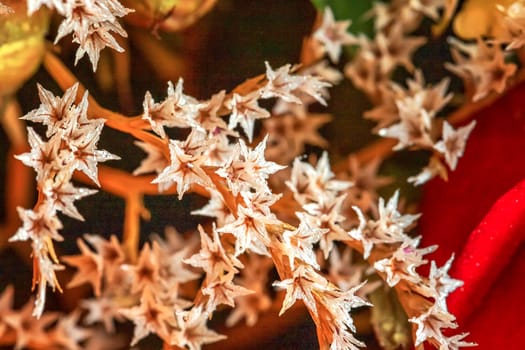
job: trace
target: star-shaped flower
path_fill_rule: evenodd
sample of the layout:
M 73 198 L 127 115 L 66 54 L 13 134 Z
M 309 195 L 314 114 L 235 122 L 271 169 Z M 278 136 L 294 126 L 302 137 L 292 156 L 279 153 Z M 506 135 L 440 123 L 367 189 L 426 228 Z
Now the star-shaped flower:
M 270 114 L 267 110 L 259 106 L 258 101 L 260 95 L 258 91 L 256 91 L 243 96 L 236 93 L 234 93 L 231 99 L 227 103 L 228 108 L 230 108 L 232 112 L 229 118 L 228 129 L 233 130 L 239 123 L 251 143 L 253 137 L 253 133 L 255 122 L 255 120 L 269 118 Z
M 238 144 L 231 154 L 229 161 L 215 172 L 220 176 L 226 180 L 231 191 L 236 194 L 243 190 L 248 189 L 248 185 L 259 191 L 269 191 L 267 180 L 269 176 L 286 167 L 265 159 L 265 150 L 268 137 L 267 135 L 254 149 L 249 148 L 241 138 Z
M 220 109 L 224 106 L 225 101 L 224 100 L 226 95 L 224 90 L 223 90 L 213 95 L 208 101 L 199 103 L 197 107 L 197 113 L 195 117 L 195 121 L 205 129 L 210 132 L 214 132 L 219 129 L 223 130 L 227 129 L 227 126 L 223 119 L 220 118 L 219 113 Z
M 87 234 L 83 236 L 88 243 L 94 247 L 98 255 L 102 257 L 103 261 L 103 268 L 105 280 L 109 283 L 112 283 L 117 276 L 121 271 L 120 266 L 125 261 L 125 257 L 123 249 L 116 236 L 112 234 L 109 240 L 107 240 L 97 235 L 91 235 Z
M 42 191 L 51 205 L 57 210 L 71 217 L 84 222 L 83 216 L 78 211 L 73 202 L 84 197 L 91 195 L 97 192 L 97 190 L 85 188 L 78 188 L 73 186 L 71 182 L 67 181 L 62 181 L 55 179 L 55 182 L 51 179 L 47 179 L 44 183 Z
M 41 103 L 38 109 L 32 111 L 21 118 L 22 119 L 41 123 L 47 127 L 46 136 L 48 138 L 59 130 L 66 130 L 72 127 L 71 123 L 74 122 L 73 116 L 75 112 L 74 104 L 78 89 L 78 83 L 76 83 L 68 89 L 67 89 L 62 97 L 57 97 L 50 91 L 37 84 L 39 98 Z
M 49 332 L 49 337 L 52 342 L 68 350 L 81 350 L 82 348 L 80 345 L 83 341 L 92 336 L 91 330 L 79 326 L 80 310 L 76 309 L 68 315 L 62 316 L 59 319 L 56 326 Z
M 313 38 L 323 44 L 324 49 L 328 54 L 332 62 L 338 63 L 342 50 L 342 46 L 356 44 L 357 42 L 355 37 L 347 32 L 351 22 L 350 20 L 336 21 L 335 20 L 332 10 L 327 6 L 324 11 L 322 25 L 313 33 Z
M 398 143 L 393 149 L 397 151 L 408 147 L 427 148 L 432 147 L 433 143 L 431 136 L 430 131 L 432 125 L 433 115 L 422 107 L 423 99 L 423 95 L 417 95 L 413 97 L 408 96 L 401 100 L 397 100 L 396 104 L 398 108 L 400 121 L 393 125 L 379 130 L 378 134 L 383 137 L 388 137 L 398 139 Z
M 163 170 L 152 182 L 160 184 L 169 183 L 177 183 L 177 188 L 178 198 L 181 200 L 185 192 L 189 190 L 191 185 L 195 183 L 206 187 L 211 185 L 211 181 L 208 176 L 202 168 L 202 164 L 204 160 L 203 156 L 199 154 L 192 154 L 191 150 L 184 150 L 189 147 L 189 142 L 183 142 L 175 140 L 170 140 L 169 146 L 170 154 L 170 165 Z
M 45 202 L 33 210 L 28 210 L 18 207 L 17 208 L 18 213 L 22 222 L 22 227 L 18 229 L 16 233 L 8 241 L 23 241 L 30 240 L 42 242 L 51 239 L 59 241 L 63 241 L 63 237 L 57 232 L 63 228 L 62 224 L 55 214 L 54 207 Z
M 317 312 L 316 301 L 313 293 L 314 289 L 323 289 L 327 283 L 325 279 L 318 275 L 310 265 L 300 264 L 293 272 L 292 277 L 284 280 L 273 283 L 273 286 L 282 289 L 286 289 L 286 295 L 281 309 L 279 313 L 280 316 L 290 308 L 298 299 L 303 301 L 308 308 L 314 312 Z
M 438 344 L 445 345 L 447 341 L 441 330 L 447 328 L 457 328 L 457 324 L 455 322 L 455 317 L 451 314 L 439 307 L 438 304 L 435 304 L 427 310 L 427 311 L 416 317 L 410 318 L 409 321 L 417 325 L 415 346 L 418 346 L 428 340 L 432 340 Z
M 58 9 L 65 18 L 59 26 L 55 43 L 68 34 L 72 33 L 74 42 L 80 45 L 76 53 L 76 63 L 86 52 L 92 63 L 93 71 L 95 71 L 97 66 L 100 55 L 100 51 L 107 46 L 112 48 L 119 52 L 124 51 L 112 34 L 115 33 L 123 37 L 127 37 L 127 34 L 118 21 L 118 18 L 123 17 L 133 10 L 124 7 L 117 0 L 103 0 L 95 2 L 68 2 L 66 6 L 55 6 L 58 1 L 53 1 L 52 5 Z
M 255 292 L 242 286 L 234 284 L 228 277 L 225 277 L 224 280 L 217 280 L 207 285 L 202 289 L 202 293 L 209 297 L 208 301 L 206 305 L 206 309 L 210 312 L 212 312 L 216 309 L 218 305 L 224 304 L 234 308 L 235 306 L 234 298 L 245 296 Z
M 432 246 L 421 249 L 416 248 L 419 242 L 419 236 L 417 239 L 404 241 L 401 246 L 395 251 L 392 257 L 379 260 L 374 263 L 374 268 L 378 271 L 382 272 L 386 274 L 386 281 L 389 286 L 393 287 L 402 280 L 406 280 L 412 283 L 416 284 L 421 281 L 421 277 L 416 270 L 419 266 L 426 264 L 427 260 L 423 260 L 423 256 L 436 250 L 438 246 Z
M 71 169 L 71 156 L 65 152 L 60 152 L 59 153 L 62 141 L 60 135 L 57 134 L 52 136 L 49 141 L 45 142 L 36 132 L 33 128 L 27 127 L 28 142 L 31 148 L 30 152 L 27 152 L 19 155 L 15 155 L 15 158 L 19 160 L 25 165 L 34 169 L 37 174 L 36 178 L 37 182 L 40 182 L 47 178 L 49 173 L 55 170 L 61 169 L 63 171 Z M 61 166 L 66 164 L 67 162 L 68 166 Z
M 459 158 L 463 155 L 467 139 L 476 124 L 475 119 L 467 125 L 459 128 L 455 130 L 447 121 L 444 121 L 443 128 L 443 139 L 434 145 L 434 148 L 445 156 L 445 160 L 452 170 L 455 170 Z
M 154 287 L 158 281 L 159 277 L 159 262 L 157 256 L 148 243 L 146 243 L 141 250 L 137 263 L 134 265 L 124 265 L 123 269 L 132 271 L 133 275 L 132 293 L 143 291 L 147 287 Z
M 131 308 L 122 310 L 119 312 L 135 324 L 134 335 L 130 346 L 134 345 L 140 340 L 149 334 L 154 333 L 166 340 L 170 338 L 170 325 L 174 324 L 174 311 L 161 303 L 156 299 L 151 290 L 145 289 L 142 293 L 139 305 Z
M 200 225 L 198 227 L 201 239 L 201 248 L 198 253 L 185 260 L 186 263 L 196 267 L 200 267 L 205 270 L 210 280 L 214 280 L 226 273 L 234 273 L 238 272 L 237 268 L 242 268 L 243 266 L 241 262 L 235 257 L 225 251 L 215 226 L 212 231 L 213 235 L 211 239 Z
M 115 332 L 114 320 L 124 321 L 124 319 L 119 309 L 119 305 L 112 298 L 105 296 L 91 299 L 86 299 L 81 301 L 81 305 L 83 309 L 87 310 L 87 314 L 84 319 L 85 324 L 90 325 L 100 322 L 102 323 L 106 332 L 111 333 Z
M 455 290 L 463 285 L 463 281 L 452 278 L 447 274 L 451 266 L 454 259 L 454 255 L 453 254 L 441 268 L 437 268 L 435 261 L 431 261 L 431 264 L 429 276 L 429 283 L 432 290 L 435 291 L 434 299 L 437 301 L 444 310 L 447 310 L 446 297 Z
M 318 269 L 321 268 L 320 267 L 316 259 L 315 251 L 312 246 L 319 241 L 322 235 L 328 231 L 327 229 L 321 229 L 314 226 L 312 227 L 306 220 L 304 215 L 300 213 L 296 213 L 300 221 L 299 227 L 293 231 L 285 231 L 283 235 L 284 251 L 288 256 L 291 268 L 294 269 L 295 263 L 295 259 L 298 259 Z
M 265 62 L 266 68 L 266 74 L 267 82 L 264 88 L 259 91 L 262 98 L 268 98 L 277 97 L 282 99 L 287 102 L 301 104 L 301 100 L 293 93 L 298 87 L 300 83 L 300 78 L 291 74 L 292 66 L 288 64 L 279 68 L 275 72 L 267 61 Z
M 379 62 L 381 70 L 384 74 L 389 74 L 397 66 L 403 66 L 409 71 L 413 71 L 414 67 L 412 61 L 412 54 L 428 40 L 423 37 L 406 36 L 400 23 L 396 21 L 387 32 L 380 31 L 376 36 L 375 41 L 380 54 Z
M 224 335 L 221 335 L 207 328 L 206 323 L 209 316 L 208 313 L 204 312 L 200 307 L 194 307 L 188 311 L 183 311 L 176 313 L 177 324 L 179 329 L 173 333 L 170 344 L 182 347 L 186 347 L 190 350 L 200 350 L 202 345 L 219 341 L 226 338 Z
M 87 282 L 91 284 L 94 290 L 95 296 L 100 296 L 101 290 L 101 283 L 103 267 L 103 257 L 91 251 L 80 237 L 77 241 L 78 248 L 79 247 L 82 254 L 63 257 L 63 260 L 68 264 L 77 268 L 78 270 L 68 285 L 70 287 L 75 287 Z
M 15 349 L 17 350 L 25 348 L 31 343 L 39 343 L 51 345 L 49 342 L 49 337 L 46 330 L 57 318 L 59 314 L 48 312 L 39 318 L 35 318 L 32 314 L 33 305 L 33 301 L 31 298 L 23 307 L 20 311 L 10 313 L 4 316 L 4 320 L 16 333 L 16 338 Z
M 269 223 L 271 219 L 244 206 L 238 205 L 237 210 L 237 217 L 234 221 L 227 224 L 217 230 L 220 233 L 230 233 L 236 238 L 235 243 L 235 252 L 234 256 L 236 257 L 248 250 L 255 252 L 262 255 L 269 255 L 268 251 L 266 247 L 270 245 L 270 238 L 266 229 L 266 223 Z

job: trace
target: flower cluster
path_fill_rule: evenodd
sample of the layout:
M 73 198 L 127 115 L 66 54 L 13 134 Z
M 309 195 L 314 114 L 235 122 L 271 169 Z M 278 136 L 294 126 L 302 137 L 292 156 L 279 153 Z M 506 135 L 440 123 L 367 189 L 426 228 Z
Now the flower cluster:
M 39 290 L 35 305 L 34 315 L 40 317 L 43 313 L 47 285 L 61 290 L 54 271 L 63 268 L 59 264 L 53 245 L 53 240 L 62 241 L 63 237 L 59 233 L 62 225 L 56 213 L 60 212 L 78 220 L 84 220 L 74 205 L 74 201 L 97 192 L 91 189 L 74 187 L 71 181 L 74 172 L 78 170 L 86 174 L 98 186 L 97 163 L 120 158 L 104 150 L 98 150 L 97 145 L 104 123 L 104 119 L 90 119 L 87 115 L 88 96 L 86 92 L 78 105 L 74 104 L 78 88 L 77 84 L 68 89 L 62 98 L 54 96 L 51 92 L 38 86 L 41 106 L 23 117 L 25 120 L 41 123 L 47 127 L 46 136 L 48 140 L 43 140 L 33 128 L 28 127 L 27 131 L 31 151 L 17 156 L 24 164 L 35 169 L 38 189 L 40 194 L 38 202 L 33 209 L 17 208 L 23 225 L 9 241 L 32 241 L 34 273 L 33 284 L 39 284 Z
M 0 336 L 4 339 L 13 339 L 14 349 L 37 348 L 46 348 L 79 349 L 78 344 L 87 340 L 94 332 L 86 328 L 78 327 L 78 321 L 80 317 L 80 313 L 76 311 L 66 315 L 55 312 L 51 313 L 46 313 L 42 318 L 36 318 L 32 315 L 33 303 L 31 299 L 19 310 L 13 309 L 14 289 L 11 285 L 3 290 L 0 299 L 0 308 L 2 315 L 0 319 Z M 94 349 L 93 345 L 86 341 L 84 349 Z
M 110 47 L 120 52 L 124 50 L 119 44 L 113 33 L 117 34 L 123 37 L 127 36 L 126 32 L 119 23 L 117 19 L 125 16 L 133 10 L 124 7 L 118 0 L 101 0 L 96 1 L 88 0 L 69 0 L 65 1 L 61 0 L 27 0 L 27 6 L 28 14 L 30 15 L 44 6 L 54 10 L 64 17 L 58 29 L 55 43 L 71 33 L 73 36 L 73 42 L 79 44 L 76 56 L 76 62 L 87 53 L 95 72 L 99 59 L 101 50 L 106 47 Z

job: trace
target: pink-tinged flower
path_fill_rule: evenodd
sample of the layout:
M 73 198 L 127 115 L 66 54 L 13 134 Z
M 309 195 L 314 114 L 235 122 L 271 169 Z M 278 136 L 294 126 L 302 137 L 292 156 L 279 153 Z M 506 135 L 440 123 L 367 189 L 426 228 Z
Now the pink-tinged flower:
M 447 311 L 447 305 L 446 300 L 448 295 L 463 285 L 463 281 L 450 277 L 448 273 L 452 265 L 454 258 L 454 253 L 441 268 L 437 268 L 436 261 L 431 261 L 431 265 L 430 269 L 429 278 L 430 289 L 432 292 L 430 296 L 438 303 L 439 303 L 441 308 Z
M 170 154 L 170 165 L 163 170 L 151 183 L 163 184 L 163 188 L 170 187 L 168 186 L 176 182 L 177 188 L 178 198 L 181 199 L 186 191 L 188 191 L 191 185 L 195 183 L 206 187 L 211 186 L 211 181 L 206 173 L 202 168 L 205 157 L 194 151 L 196 147 L 201 149 L 204 145 L 202 138 L 197 140 L 193 136 L 200 134 L 195 128 L 185 142 L 174 140 L 170 140 L 169 146 Z
M 137 141 L 133 144 L 142 149 L 146 154 L 146 158 L 142 160 L 138 168 L 133 171 L 133 175 L 138 175 L 151 173 L 155 173 L 160 174 L 169 164 L 164 155 L 160 149 L 150 144 L 141 141 Z M 162 192 L 168 189 L 171 185 L 169 183 L 167 187 L 163 185 L 165 184 L 159 183 L 159 192 Z
M 317 285 L 324 287 L 327 282 L 317 274 L 312 267 L 308 265 L 300 264 L 293 270 L 293 274 L 290 278 L 280 281 L 274 282 L 273 286 L 279 289 L 286 289 L 286 293 L 281 310 L 280 310 L 279 315 L 283 314 L 298 300 L 302 300 L 309 309 L 317 312 L 316 303 L 314 295 L 312 294 Z
M 78 271 L 75 274 L 71 281 L 69 282 L 68 287 L 74 287 L 86 283 L 88 283 L 92 285 L 95 295 L 100 297 L 101 291 L 101 287 L 103 268 L 103 258 L 88 248 L 84 241 L 79 238 L 77 242 L 78 247 L 80 248 L 81 254 L 72 256 L 63 257 L 63 259 L 68 265 L 76 267 Z
M 364 285 L 361 284 L 364 276 L 369 268 L 368 264 L 355 262 L 352 255 L 356 252 L 349 247 L 345 247 L 341 254 L 338 249 L 334 249 L 330 252 L 328 273 L 330 281 L 331 281 L 342 290 L 348 290 L 357 286 L 362 285 L 355 293 L 359 296 L 364 296 L 370 293 L 383 283 L 379 281 L 368 282 Z
M 421 13 L 412 8 L 410 5 L 413 1 L 396 0 L 395 1 L 386 3 L 382 2 L 374 2 L 370 14 L 374 19 L 374 26 L 377 31 L 385 31 L 395 23 L 399 23 L 403 28 L 404 32 L 409 33 L 416 29 L 420 24 L 422 17 Z
M 352 156 L 348 160 L 348 169 L 350 174 L 349 179 L 353 185 L 344 192 L 347 195 L 346 202 L 358 207 L 364 212 L 368 212 L 370 209 L 373 213 L 377 213 L 377 204 L 379 196 L 377 192 L 379 188 L 387 185 L 393 182 L 393 178 L 378 175 L 379 168 L 381 164 L 381 159 L 377 158 L 369 162 L 361 164 L 356 157 Z
M 37 181 L 40 182 L 49 177 L 55 178 L 55 175 L 61 181 L 69 181 L 74 169 L 84 172 L 95 184 L 99 185 L 97 166 L 98 162 L 103 162 L 120 158 L 104 150 L 100 150 L 96 148 L 104 123 L 104 119 L 89 119 L 87 115 L 88 102 L 87 91 L 83 96 L 80 103 L 76 106 L 72 104 L 78 86 L 74 85 L 67 90 L 62 98 L 57 98 L 44 88 L 39 88 L 41 103 L 39 109 L 31 112 L 22 118 L 43 123 L 48 126 L 47 135 L 48 141 L 44 142 L 32 128 L 28 128 L 28 138 L 31 148 L 31 152 L 17 156 L 23 163 L 34 168 L 37 173 Z
M 266 109 L 262 108 L 258 105 L 258 100 L 260 97 L 259 91 L 256 91 L 243 96 L 234 93 L 231 99 L 227 103 L 228 108 L 232 111 L 229 120 L 228 129 L 233 130 L 237 125 L 241 126 L 249 141 L 251 142 L 253 138 L 253 131 L 256 120 L 261 119 L 269 118 L 270 114 Z
M 246 319 L 246 325 L 251 326 L 255 325 L 259 316 L 270 308 L 272 304 L 272 300 L 268 295 L 267 287 L 268 277 L 274 266 L 270 257 L 252 254 L 246 256 L 245 268 L 241 270 L 241 277 L 234 278 L 236 283 L 254 292 L 251 294 L 241 296 L 236 299 L 236 305 L 226 320 L 226 324 L 229 328 L 244 318 Z
M 388 32 L 379 32 L 375 38 L 376 48 L 379 52 L 379 62 L 381 70 L 384 74 L 389 74 L 396 66 L 403 66 L 409 71 L 413 71 L 414 67 L 412 61 L 412 56 L 417 49 L 426 43 L 427 39 L 423 37 L 406 36 L 402 26 L 399 22 L 395 22 Z
M 302 161 L 298 158 L 294 159 L 291 178 L 285 183 L 292 191 L 297 202 L 301 204 L 306 204 L 310 202 L 316 202 L 322 205 L 324 201 L 331 199 L 350 187 L 352 183 L 347 181 L 337 180 L 331 169 L 327 152 L 323 152 L 322 156 L 318 161 L 315 168 L 307 162 Z
M 97 235 L 87 234 L 83 236 L 87 242 L 93 247 L 94 247 L 97 254 L 102 257 L 103 265 L 103 270 L 105 279 L 108 283 L 112 283 L 116 277 L 121 272 L 120 265 L 125 262 L 125 257 L 123 249 L 116 236 L 112 234 L 109 240 L 107 240 Z
M 421 277 L 416 270 L 419 266 L 425 265 L 428 261 L 423 259 L 424 255 L 431 253 L 437 249 L 437 245 L 421 249 L 417 248 L 420 237 L 413 240 L 408 240 L 404 241 L 391 257 L 376 261 L 374 264 L 375 269 L 386 274 L 386 281 L 389 286 L 393 287 L 402 280 L 406 280 L 414 284 L 421 282 Z
M 353 208 L 358 216 L 360 222 L 359 227 L 349 232 L 351 237 L 360 241 L 363 245 L 363 255 L 366 260 L 369 257 L 372 250 L 375 245 L 386 243 L 387 244 L 406 242 L 409 238 L 405 232 L 421 215 L 402 215 L 398 210 L 399 191 L 396 191 L 385 206 L 384 198 L 380 198 L 378 207 L 379 217 L 377 220 L 370 220 L 366 221 L 360 209 L 356 207 Z
M 288 256 L 290 267 L 291 265 L 292 271 L 295 267 L 295 259 L 298 259 L 305 263 L 310 265 L 317 269 L 321 269 L 317 261 L 313 244 L 317 243 L 321 238 L 321 236 L 327 232 L 327 229 L 321 229 L 310 225 L 304 215 L 296 213 L 300 220 L 299 227 L 293 231 L 284 231 L 283 238 L 282 251 Z
M 320 247 L 324 255 L 324 258 L 327 259 L 331 250 L 334 248 L 334 242 L 348 239 L 347 232 L 343 229 L 342 224 L 345 219 L 345 217 L 342 212 L 342 207 L 345 200 L 345 195 L 333 196 L 325 195 L 321 203 L 313 202 L 303 205 L 303 208 L 307 214 L 303 216 L 303 219 L 308 221 L 313 227 L 317 227 L 323 230 L 319 238 Z
M 233 193 L 236 194 L 251 187 L 259 191 L 269 191 L 267 181 L 268 177 L 276 172 L 286 167 L 266 160 L 264 156 L 268 135 L 253 149 L 249 148 L 241 138 L 230 156 L 230 160 L 215 172 L 227 181 L 228 186 Z
M 353 60 L 347 63 L 344 70 L 345 76 L 350 79 L 355 87 L 363 91 L 369 96 L 375 99 L 379 98 L 381 94 L 381 87 L 389 83 L 389 78 L 387 74 L 381 70 L 380 59 L 376 44 L 365 37 L 361 37 L 361 47 Z
M 234 256 L 226 252 L 223 246 L 217 231 L 214 226 L 213 231 L 213 235 L 211 239 L 200 225 L 198 227 L 201 239 L 201 247 L 200 251 L 184 261 L 185 263 L 195 267 L 201 267 L 206 273 L 208 279 L 212 281 L 221 278 L 224 274 L 237 273 L 239 268 L 244 268 L 243 264 Z
M 441 348 L 449 348 L 447 338 L 442 334 L 442 329 L 451 328 L 456 328 L 455 316 L 440 308 L 438 304 L 435 304 L 426 311 L 426 312 L 417 317 L 414 317 L 408 320 L 417 325 L 415 346 L 418 346 L 424 342 L 428 341 Z
M 423 75 L 420 70 L 416 70 L 413 79 L 407 79 L 406 83 L 409 88 L 405 88 L 393 82 L 380 86 L 379 89 L 381 97 L 381 102 L 372 109 L 364 113 L 365 118 L 370 119 L 378 123 L 374 129 L 375 132 L 400 120 L 400 114 L 403 112 L 398 108 L 397 101 L 402 101 L 406 99 L 407 103 L 411 101 L 413 106 L 426 111 L 430 117 L 434 117 L 451 100 L 453 93 L 447 93 L 449 83 L 449 79 L 444 79 L 439 83 L 433 86 L 427 86 Z
M 96 190 L 85 188 L 77 188 L 72 185 L 71 182 L 61 181 L 54 181 L 48 178 L 44 183 L 42 190 L 50 206 L 63 213 L 71 217 L 84 222 L 83 216 L 78 211 L 73 202 L 84 197 L 91 195 L 97 192 Z
M 163 245 L 157 241 L 152 242 L 153 251 L 159 264 L 159 282 L 161 286 L 162 292 L 167 292 L 167 297 L 175 303 L 185 303 L 178 296 L 176 292 L 178 285 L 184 283 L 200 278 L 201 274 L 195 272 L 186 265 L 186 260 L 194 249 L 194 245 L 190 244 L 175 251 L 171 251 L 166 245 Z
M 443 154 L 447 163 L 452 170 L 455 170 L 457 165 L 458 159 L 463 155 L 467 139 L 477 122 L 473 121 L 466 126 L 455 129 L 446 121 L 444 121 L 443 128 L 443 133 L 442 140 L 438 142 L 434 145 L 434 149 L 435 149 Z
M 139 305 L 128 309 L 119 310 L 121 314 L 133 322 L 135 325 L 133 338 L 131 342 L 131 346 L 135 345 L 137 342 L 151 333 L 155 333 L 164 339 L 170 339 L 170 330 L 175 321 L 174 316 L 174 310 L 173 310 L 157 300 L 151 290 L 146 289 L 142 292 Z
M 263 122 L 264 131 L 268 136 L 268 142 L 266 152 L 267 158 L 273 160 L 278 160 L 283 163 L 291 162 L 294 158 L 304 153 L 306 145 L 313 145 L 322 148 L 328 147 L 328 141 L 320 135 L 319 130 L 322 126 L 332 120 L 331 114 L 308 113 L 306 106 L 302 105 L 293 105 L 299 107 L 278 116 L 273 116 Z M 288 104 L 280 107 L 288 107 L 292 106 Z
M 98 1 L 69 1 L 62 6 L 57 5 L 57 1 L 50 2 L 46 1 L 46 5 L 50 5 L 55 8 L 65 17 L 59 26 L 55 44 L 64 37 L 69 34 L 73 34 L 73 42 L 80 45 L 76 53 L 76 62 L 87 53 L 92 63 L 93 71 L 95 71 L 97 66 L 100 55 L 100 51 L 107 46 L 112 48 L 119 52 L 124 51 L 112 34 L 114 33 L 127 38 L 127 34 L 117 20 L 133 11 L 123 6 L 116 0 L 100 0 Z M 28 8 L 30 12 L 38 7 L 34 5 Z
M 261 98 L 268 98 L 277 97 L 282 99 L 287 102 L 301 104 L 301 100 L 293 93 L 299 86 L 300 81 L 300 77 L 290 74 L 293 67 L 289 64 L 281 67 L 274 71 L 267 61 L 265 62 L 266 68 L 266 77 L 268 81 L 264 87 L 260 91 Z
M 30 209 L 28 210 L 18 207 L 17 210 L 22 222 L 22 227 L 18 229 L 16 233 L 8 240 L 13 241 L 24 241 L 29 240 L 43 242 L 51 239 L 59 241 L 63 241 L 63 237 L 57 232 L 64 227 L 56 215 L 55 214 L 55 208 L 47 204 L 39 205 L 36 211 Z
M 24 153 L 19 155 L 15 155 L 15 158 L 21 161 L 25 165 L 34 169 L 37 174 L 36 178 L 37 182 L 40 182 L 47 178 L 49 174 L 56 170 L 61 169 L 61 165 L 71 161 L 71 157 L 66 153 L 62 152 L 59 153 L 61 143 L 61 139 L 59 135 L 54 135 L 48 142 L 44 142 L 40 136 L 35 132 L 33 128 L 28 127 L 27 130 L 29 144 L 31 148 L 30 152 Z
M 146 243 L 141 250 L 137 263 L 134 265 L 124 265 L 123 268 L 132 272 L 133 276 L 132 293 L 141 292 L 149 287 L 154 289 L 159 280 L 159 262 L 155 254 L 148 243 Z
M 229 209 L 226 205 L 222 196 L 218 191 L 211 189 L 210 192 L 210 198 L 207 204 L 202 208 L 191 212 L 192 215 L 197 215 L 215 218 L 216 222 L 219 227 L 223 226 L 230 219 L 232 215 Z
M 60 317 L 56 325 L 49 333 L 49 337 L 51 342 L 69 350 L 81 350 L 82 348 L 80 344 L 93 335 L 93 332 L 89 329 L 79 326 L 79 320 L 81 313 L 79 309 L 75 309 L 74 311 L 67 315 Z
M 217 129 L 221 130 L 225 130 L 228 128 L 224 120 L 219 116 L 219 112 L 221 108 L 225 105 L 225 91 L 223 90 L 218 93 L 214 94 L 209 100 L 199 103 L 197 107 L 197 112 L 195 116 L 195 121 L 206 130 L 209 132 L 214 133 Z
M 226 338 L 224 335 L 221 335 L 207 328 L 206 324 L 209 314 L 204 311 L 199 307 L 194 307 L 190 310 L 177 312 L 176 315 L 178 329 L 172 334 L 170 344 L 185 347 L 191 350 L 200 350 L 203 345 L 219 341 Z
M 506 88 L 508 79 L 516 73 L 517 65 L 505 62 L 505 54 L 500 46 L 496 44 L 490 44 L 480 39 L 476 44 L 466 44 L 454 39 L 449 39 L 452 56 L 455 62 L 454 64 L 448 63 L 444 66 L 463 79 L 465 85 L 474 89 L 473 101 L 477 101 L 494 91 L 500 93 Z
M 329 7 L 325 7 L 323 15 L 323 21 L 320 27 L 313 33 L 313 38 L 322 44 L 325 52 L 327 53 L 333 63 L 338 63 L 343 46 L 355 44 L 357 43 L 357 39 L 352 35 L 347 32 L 351 22 L 350 20 L 338 21 L 336 22 L 332 11 Z
M 235 307 L 235 303 L 234 299 L 254 293 L 255 292 L 242 286 L 234 284 L 229 278 L 234 276 L 231 273 L 230 275 L 207 284 L 202 290 L 203 295 L 205 295 L 209 298 L 206 304 L 206 309 L 210 312 L 214 311 L 218 306 L 223 304 L 231 307 Z
M 400 150 L 409 147 L 430 148 L 433 144 L 430 132 L 433 116 L 421 107 L 422 100 L 416 96 L 416 98 L 407 97 L 401 100 L 395 101 L 400 113 L 399 115 L 400 119 L 399 123 L 394 124 L 390 126 L 379 130 L 378 133 L 380 136 L 398 139 L 398 143 L 394 146 L 393 150 Z
M 49 337 L 46 330 L 52 323 L 56 321 L 58 314 L 49 312 L 44 315 L 40 318 L 35 318 L 32 313 L 33 305 L 33 301 L 31 298 L 23 307 L 20 311 L 7 313 L 4 317 L 4 322 L 16 332 L 16 340 L 14 348 L 15 350 L 23 349 L 32 343 L 35 344 L 42 344 L 51 345 Z
M 266 224 L 275 221 L 275 219 L 271 219 L 260 213 L 258 213 L 249 208 L 239 205 L 237 208 L 237 216 L 235 220 L 216 230 L 220 233 L 231 233 L 235 238 L 235 251 L 234 256 L 236 257 L 248 250 L 263 255 L 269 255 L 267 248 L 270 244 L 270 238 L 266 229 Z
M 144 112 L 141 119 L 147 120 L 150 124 L 153 131 L 163 138 L 166 138 L 164 127 L 173 128 L 173 127 L 184 128 L 192 127 L 193 128 L 201 128 L 200 124 L 195 119 L 199 114 L 199 108 L 203 107 L 197 100 L 190 96 L 183 93 L 183 81 L 181 77 L 174 88 L 172 81 L 168 82 L 167 96 L 165 100 L 159 103 L 156 103 L 149 92 L 146 92 L 143 104 Z
M 22 119 L 31 121 L 41 123 L 47 127 L 46 136 L 48 138 L 59 130 L 70 130 L 73 126 L 74 121 L 74 116 L 77 112 L 74 103 L 76 98 L 78 87 L 78 83 L 76 83 L 66 91 L 62 97 L 55 96 L 52 92 L 45 89 L 39 84 L 37 84 L 39 97 L 41 104 L 38 109 L 32 111 L 21 118 Z
M 111 333 L 115 333 L 115 327 L 114 320 L 124 321 L 123 315 L 120 312 L 120 307 L 114 299 L 104 295 L 98 298 L 86 299 L 81 301 L 81 307 L 87 311 L 84 321 L 85 325 L 91 325 L 97 323 L 102 323 L 106 332 Z
M 408 177 L 407 181 L 415 186 L 421 185 L 427 182 L 436 176 L 438 176 L 446 181 L 448 178 L 448 172 L 446 167 L 441 161 L 439 157 L 432 156 L 430 160 L 428 165 L 424 167 L 420 173 L 414 176 Z

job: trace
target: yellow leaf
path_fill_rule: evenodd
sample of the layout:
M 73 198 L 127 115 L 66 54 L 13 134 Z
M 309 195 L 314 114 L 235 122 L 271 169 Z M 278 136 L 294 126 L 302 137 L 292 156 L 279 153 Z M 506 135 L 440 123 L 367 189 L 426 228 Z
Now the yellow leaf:
M 25 1 L 14 1 L 5 3 L 14 9 L 14 13 L 6 15 L 0 16 L 0 96 L 12 94 L 29 78 L 32 76 L 39 66 L 45 50 L 45 36 L 48 28 L 49 20 L 49 14 L 47 10 L 41 10 L 28 17 L 25 5 Z
M 500 20 L 501 16 L 496 7 L 496 5 L 502 5 L 506 7 L 514 2 L 514 0 L 501 0 L 497 1 L 491 0 L 467 0 L 461 10 L 454 19 L 453 28 L 456 34 L 463 39 L 474 39 L 483 36 L 494 36 L 502 30 Z

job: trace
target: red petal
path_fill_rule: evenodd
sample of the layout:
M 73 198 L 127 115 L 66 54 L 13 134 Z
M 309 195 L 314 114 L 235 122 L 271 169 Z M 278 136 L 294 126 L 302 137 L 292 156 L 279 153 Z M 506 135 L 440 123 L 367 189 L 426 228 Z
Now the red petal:
M 491 105 L 473 116 L 478 122 L 468 141 L 464 157 L 460 160 L 456 171 L 450 173 L 449 184 L 437 179 L 426 186 L 422 203 L 423 215 L 420 222 L 420 229 L 423 236 L 423 245 L 439 244 L 440 248 L 431 256 L 442 265 L 454 251 L 458 257 L 452 269 L 452 276 L 465 280 L 465 285 L 451 296 L 449 302 L 451 311 L 457 315 L 462 331 L 470 331 L 473 335 L 467 339 L 480 343 L 478 349 L 521 349 L 525 340 L 525 291 L 525 248 L 523 242 L 525 235 L 525 181 L 521 182 L 525 177 L 525 111 L 523 104 L 525 93 L 525 84 L 521 84 Z

